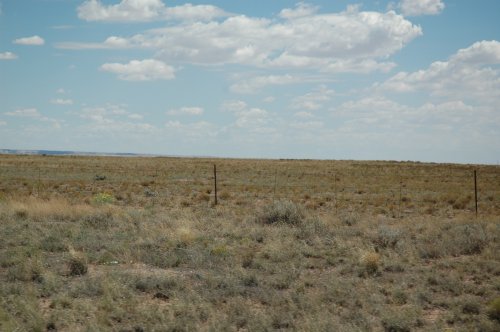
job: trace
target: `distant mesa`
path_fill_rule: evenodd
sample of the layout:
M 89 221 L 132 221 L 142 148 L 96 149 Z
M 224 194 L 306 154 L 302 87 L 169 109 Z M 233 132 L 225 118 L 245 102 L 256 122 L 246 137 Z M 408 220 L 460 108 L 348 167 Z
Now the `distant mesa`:
M 45 150 L 28 150 L 6 149 L 0 149 L 0 154 L 5 154 L 28 155 L 75 155 L 86 156 L 84 155 L 93 156 L 144 156 L 144 154 L 126 153 L 109 153 L 87 152 L 67 151 Z

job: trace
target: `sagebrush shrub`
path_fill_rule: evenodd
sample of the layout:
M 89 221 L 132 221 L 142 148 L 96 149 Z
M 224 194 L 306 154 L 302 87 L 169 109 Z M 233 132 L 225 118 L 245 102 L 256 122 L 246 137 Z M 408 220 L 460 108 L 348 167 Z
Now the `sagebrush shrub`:
M 489 306 L 488 313 L 488 315 L 490 319 L 498 321 L 500 324 L 500 297 L 498 297 L 492 301 Z
M 401 237 L 401 233 L 399 230 L 386 226 L 382 226 L 378 229 L 378 233 L 376 237 L 373 241 L 376 245 L 382 248 L 394 248 L 397 244 Z
M 268 224 L 277 224 L 298 225 L 302 223 L 304 216 L 304 214 L 301 208 L 293 202 L 285 200 L 281 200 L 265 207 L 258 217 L 258 219 L 261 223 Z
M 88 270 L 88 268 L 86 260 L 80 257 L 72 257 L 69 262 L 69 274 L 72 276 L 81 276 L 86 274 Z

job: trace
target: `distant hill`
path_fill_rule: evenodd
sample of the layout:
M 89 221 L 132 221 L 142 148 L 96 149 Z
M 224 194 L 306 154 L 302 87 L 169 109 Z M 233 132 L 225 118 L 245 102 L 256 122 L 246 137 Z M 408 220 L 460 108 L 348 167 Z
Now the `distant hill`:
M 28 150 L 6 149 L 0 149 L 0 154 L 13 154 L 36 155 L 81 155 L 86 156 L 84 155 L 93 156 L 144 156 L 144 154 L 126 153 L 106 153 L 88 152 L 66 151 L 44 150 Z

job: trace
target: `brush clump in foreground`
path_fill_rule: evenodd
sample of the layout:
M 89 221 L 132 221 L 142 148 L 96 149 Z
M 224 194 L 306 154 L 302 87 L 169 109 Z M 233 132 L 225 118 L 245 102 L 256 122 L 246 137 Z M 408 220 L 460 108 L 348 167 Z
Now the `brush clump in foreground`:
M 85 330 L 152 331 L 234 330 L 383 331 L 473 330 L 497 331 L 499 327 L 500 230 L 497 212 L 486 213 L 477 219 L 470 212 L 437 206 L 433 214 L 412 215 L 394 219 L 388 206 L 368 206 L 345 205 L 336 211 L 328 195 L 292 193 L 285 199 L 260 199 L 251 194 L 244 196 L 239 192 L 231 192 L 215 207 L 197 197 L 206 191 L 187 192 L 193 199 L 169 197 L 162 202 L 158 196 L 144 196 L 144 188 L 152 183 L 138 183 L 136 195 L 134 185 L 118 194 L 108 187 L 105 200 L 96 200 L 98 192 L 90 192 L 88 198 L 69 193 L 34 197 L 12 190 L 0 199 L 0 330 L 48 330 L 71 331 Z M 255 190 L 248 185 L 247 192 Z

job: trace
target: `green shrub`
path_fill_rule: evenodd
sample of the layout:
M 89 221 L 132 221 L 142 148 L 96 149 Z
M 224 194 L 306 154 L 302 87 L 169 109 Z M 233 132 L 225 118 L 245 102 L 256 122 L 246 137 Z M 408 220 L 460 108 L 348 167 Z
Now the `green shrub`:
M 302 209 L 297 205 L 290 201 L 282 200 L 265 207 L 264 209 L 258 217 L 259 222 L 266 224 L 283 224 L 296 226 L 302 223 L 304 216 Z
M 464 225 L 459 225 L 451 228 L 448 232 L 448 236 L 450 244 L 451 254 L 455 256 L 462 255 L 469 255 L 480 254 L 488 242 L 488 237 L 486 232 L 482 225 L 474 224 L 468 224 Z
M 83 219 L 83 224 L 92 228 L 104 230 L 108 229 L 111 225 L 113 220 L 113 216 L 111 212 L 107 211 L 109 212 L 99 212 L 88 215 L 86 215 Z
M 92 199 L 92 201 L 96 204 L 110 204 L 114 202 L 115 200 L 115 199 L 111 194 L 107 193 L 99 193 L 95 195 L 94 195 Z
M 399 311 L 392 311 L 390 312 L 382 318 L 382 324 L 386 332 L 408 332 L 412 331 L 414 326 L 418 324 L 418 320 L 417 317 L 416 312 L 410 309 L 403 309 Z
M 498 321 L 500 324 L 500 297 L 498 297 L 492 301 L 489 306 L 488 311 L 488 315 L 490 319 Z
M 376 245 L 382 248 L 394 248 L 397 244 L 401 237 L 401 232 L 398 230 L 386 226 L 382 226 L 378 228 L 378 233 L 376 237 L 373 241 Z
M 72 257 L 69 262 L 69 275 L 74 276 L 81 276 L 86 274 L 88 270 L 88 268 L 86 260 L 80 257 Z
M 169 276 L 157 275 L 159 276 L 150 276 L 144 277 L 138 276 L 136 280 L 134 281 L 133 285 L 135 289 L 141 292 L 146 292 L 151 293 L 162 292 L 162 294 L 170 294 L 174 290 L 178 289 L 180 286 L 179 282 L 173 277 Z
M 421 239 L 417 245 L 418 250 L 421 258 L 428 259 L 433 259 L 448 256 L 475 255 L 480 254 L 489 243 L 490 239 L 483 225 L 477 224 L 455 224 L 447 223 L 438 228 L 432 233 Z
M 67 247 L 65 243 L 63 241 L 60 236 L 58 237 L 54 235 L 50 235 L 41 240 L 40 247 L 40 249 L 41 249 L 48 252 L 62 252 L 67 251 Z
M 340 215 L 340 219 L 341 223 L 347 226 L 352 226 L 360 222 L 360 216 L 358 213 L 352 212 L 346 212 L 348 213 L 343 213 Z

